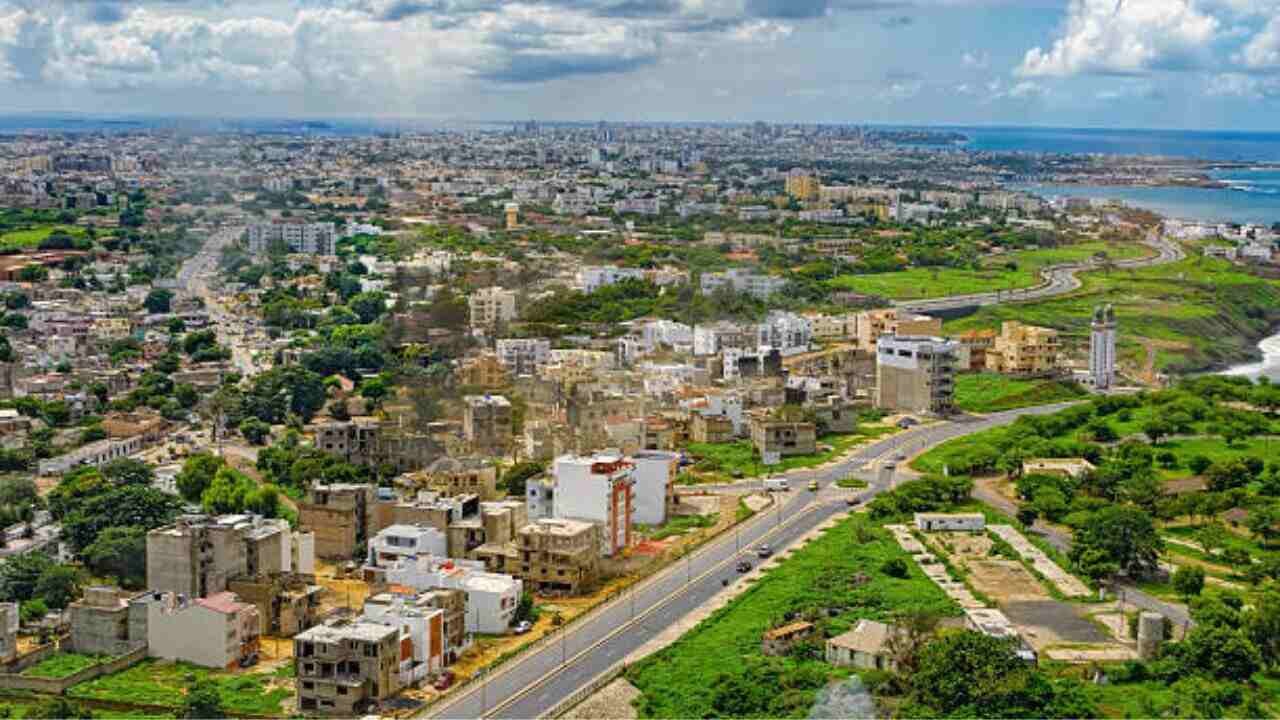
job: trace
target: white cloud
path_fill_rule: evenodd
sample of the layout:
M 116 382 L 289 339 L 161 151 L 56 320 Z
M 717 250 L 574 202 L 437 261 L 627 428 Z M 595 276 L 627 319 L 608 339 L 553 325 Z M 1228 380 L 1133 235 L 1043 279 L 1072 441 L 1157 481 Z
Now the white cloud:
M 1210 78 L 1206 91 L 1209 96 L 1242 98 L 1255 101 L 1268 100 L 1280 100 L 1280 78 L 1272 77 L 1263 77 L 1240 73 L 1221 73 Z
M 1236 55 L 1235 60 L 1246 67 L 1255 70 L 1280 68 L 1280 15 L 1272 18 L 1262 30 L 1252 37 Z
M 1153 70 L 1185 67 L 1196 65 L 1206 45 L 1215 39 L 1221 24 L 1218 18 L 1202 10 L 1195 0 L 1072 0 L 1062 33 L 1047 50 L 1037 46 L 1027 52 L 1016 73 L 1025 77 L 1068 76 L 1082 74 L 1144 74 Z
M 973 51 L 971 52 L 966 52 L 962 54 L 962 64 L 966 67 L 978 69 L 985 69 L 989 67 L 990 63 L 990 55 L 985 51 Z

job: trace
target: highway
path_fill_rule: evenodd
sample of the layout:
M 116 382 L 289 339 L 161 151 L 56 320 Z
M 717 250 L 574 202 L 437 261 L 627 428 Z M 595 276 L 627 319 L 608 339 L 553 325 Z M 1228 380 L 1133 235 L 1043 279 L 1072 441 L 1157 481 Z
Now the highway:
M 922 426 L 867 445 L 846 458 L 828 466 L 791 473 L 788 477 L 792 491 L 776 496 L 780 502 L 744 523 L 737 532 L 727 533 L 554 634 L 538 641 L 529 650 L 426 711 L 430 717 L 457 718 L 532 718 L 542 716 L 635 649 L 708 600 L 722 587 L 723 581 L 736 576 L 735 563 L 746 554 L 754 562 L 753 549 L 763 543 L 782 549 L 832 516 L 848 509 L 843 497 L 834 498 L 827 492 L 836 480 L 861 471 L 878 461 L 911 455 L 951 439 L 1011 422 L 1022 415 L 1053 413 L 1072 404 L 1062 403 Z M 871 485 L 855 495 L 863 503 L 888 488 L 877 478 L 864 475 Z M 820 491 L 816 493 L 803 489 L 812 479 L 819 482 Z M 757 486 L 749 482 L 733 488 Z
M 230 313 L 222 303 L 221 298 L 210 288 L 210 280 L 217 276 L 217 267 L 222 250 L 236 241 L 244 231 L 242 227 L 228 227 L 219 230 L 209 238 L 198 253 L 187 260 L 175 276 L 180 293 L 202 299 L 212 321 L 220 344 L 231 350 L 233 364 L 243 376 L 250 377 L 261 370 L 245 342 L 248 327 L 242 319 Z
M 1077 276 L 1078 272 L 1102 269 L 1103 263 L 1091 260 L 1086 262 L 1051 266 L 1042 270 L 1043 283 L 1035 287 L 912 301 L 897 301 L 893 303 L 896 307 L 914 312 L 923 313 L 999 304 L 1007 302 L 1019 302 L 1049 298 L 1073 292 L 1082 286 L 1082 282 Z M 1155 266 L 1175 262 L 1184 258 L 1186 254 L 1177 245 L 1152 232 L 1143 243 L 1157 251 L 1155 255 L 1146 257 L 1111 262 L 1111 267 L 1118 269 L 1130 269 Z

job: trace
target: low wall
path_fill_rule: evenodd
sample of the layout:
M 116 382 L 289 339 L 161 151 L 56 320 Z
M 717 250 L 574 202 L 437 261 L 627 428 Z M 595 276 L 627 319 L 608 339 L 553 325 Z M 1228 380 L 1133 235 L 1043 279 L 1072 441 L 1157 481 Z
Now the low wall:
M 148 647 L 143 646 L 123 656 L 81 670 L 71 675 L 61 678 L 32 677 L 14 673 L 0 673 L 0 689 L 15 690 L 24 690 L 47 694 L 60 695 L 65 693 L 67 689 L 80 683 L 123 670 L 147 658 Z

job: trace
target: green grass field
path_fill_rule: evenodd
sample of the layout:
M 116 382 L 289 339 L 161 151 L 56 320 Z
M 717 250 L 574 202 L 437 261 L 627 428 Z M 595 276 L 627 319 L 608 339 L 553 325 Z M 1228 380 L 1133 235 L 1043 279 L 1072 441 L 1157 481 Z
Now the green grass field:
M 902 272 L 861 275 L 846 275 L 835 278 L 830 284 L 837 289 L 877 295 L 898 300 L 922 299 L 1030 287 L 1040 283 L 1039 270 L 1050 265 L 1087 260 L 1097 252 L 1104 251 L 1114 260 L 1133 258 L 1150 253 L 1141 245 L 1092 242 L 1048 249 L 1019 251 L 984 259 L 982 269 L 932 268 L 911 268 Z M 1005 267 L 1010 261 L 1018 267 L 1012 270 Z
M 1021 379 L 995 373 L 964 373 L 956 376 L 955 401 L 957 407 L 967 412 L 988 413 L 1024 407 L 1068 401 L 1085 395 L 1086 391 L 1076 383 L 1041 379 Z
M 702 481 L 708 481 L 741 477 L 757 477 L 821 465 L 845 453 L 862 443 L 883 435 L 895 432 L 896 428 L 876 425 L 859 427 L 857 434 L 824 435 L 817 440 L 819 445 L 829 445 L 831 450 L 808 455 L 783 458 L 778 464 L 767 466 L 759 463 L 751 442 L 744 440 L 731 443 L 710 444 L 700 443 L 689 443 L 688 450 L 690 455 L 714 465 L 714 469 L 699 469 Z
M 1075 293 L 1041 301 L 982 307 L 971 315 L 945 323 L 944 329 L 948 334 L 977 329 L 998 329 L 1002 321 L 1013 320 L 1060 329 L 1066 342 L 1086 343 L 1093 309 L 1108 302 L 1116 308 L 1122 369 L 1145 368 L 1149 358 L 1157 370 L 1173 372 L 1189 371 L 1242 360 L 1252 354 L 1257 339 L 1267 335 L 1273 322 L 1280 318 L 1280 282 L 1263 279 L 1242 272 L 1225 261 L 1196 256 L 1176 263 L 1137 270 L 1096 271 L 1082 274 L 1083 287 Z
M 85 669 L 109 660 L 110 658 L 103 656 L 84 655 L 75 653 L 58 653 L 24 670 L 21 674 L 25 676 L 57 679 L 70 676 Z
M 19 249 L 28 249 L 37 247 L 41 242 L 56 231 L 60 231 L 77 238 L 85 236 L 85 229 L 77 226 L 59 225 L 44 225 L 21 230 L 15 230 L 0 234 L 0 250 Z
M 224 709 L 228 715 L 247 714 L 264 716 L 283 715 L 281 703 L 293 694 L 291 690 L 278 686 L 268 689 L 266 685 L 273 680 L 272 676 L 264 674 L 233 674 L 211 670 L 186 663 L 171 663 L 148 659 L 125 670 L 77 685 L 67 691 L 67 697 L 164 707 L 180 708 L 190 679 L 197 682 L 208 681 L 215 683 L 221 695 Z
M 626 675 L 643 694 L 637 703 L 642 717 L 682 718 L 713 717 L 714 682 L 721 674 L 743 674 L 744 662 L 761 658 L 760 641 L 762 632 L 781 623 L 791 613 L 835 614 L 818 622 L 829 636 L 846 632 L 859 618 L 889 619 L 894 612 L 915 609 L 956 616 L 958 608 L 920 571 L 884 529 L 872 526 L 866 516 L 858 515 L 841 522 L 773 569 L 746 591 L 668 647 L 632 667 Z M 783 658 L 788 674 L 777 678 L 776 694 L 788 694 L 785 705 L 792 717 L 805 717 L 817 690 L 788 688 L 788 676 L 814 672 L 833 678 L 835 670 L 820 660 L 791 657 Z M 906 559 L 910 574 L 902 580 L 883 574 L 879 567 L 892 558 Z M 861 586 L 851 581 L 859 573 L 865 573 L 870 580 Z

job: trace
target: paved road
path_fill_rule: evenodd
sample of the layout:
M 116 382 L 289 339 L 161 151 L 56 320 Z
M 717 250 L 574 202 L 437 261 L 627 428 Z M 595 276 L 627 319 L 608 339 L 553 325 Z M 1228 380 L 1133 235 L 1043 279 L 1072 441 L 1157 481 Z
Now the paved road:
M 242 375 L 251 376 L 257 373 L 260 369 L 244 339 L 247 327 L 243 319 L 229 312 L 223 304 L 218 294 L 211 289 L 210 280 L 216 276 L 218 260 L 223 249 L 236 241 L 244 231 L 242 227 L 227 227 L 218 231 L 208 240 L 197 254 L 187 260 L 180 269 L 176 277 L 180 292 L 203 300 L 218 336 L 219 343 L 231 350 L 233 364 Z
M 847 507 L 842 500 L 830 501 L 825 491 L 836 481 L 881 460 L 910 455 L 951 439 L 1011 422 L 1021 415 L 1052 413 L 1071 404 L 1063 404 L 1023 409 L 921 427 L 872 443 L 834 465 L 790 474 L 792 492 L 780 495 L 779 504 L 746 522 L 736 533 L 728 533 L 569 626 L 555 636 L 540 642 L 536 649 L 495 669 L 494 673 L 429 711 L 432 717 L 461 718 L 487 717 L 516 718 L 538 717 L 581 688 L 627 654 L 706 601 L 722 586 L 722 581 L 735 575 L 736 561 L 762 542 L 780 549 Z M 869 478 L 870 486 L 855 495 L 864 502 L 888 487 L 876 478 Z M 823 491 L 816 494 L 803 489 L 810 480 L 817 480 Z M 752 488 L 755 483 L 735 484 Z
M 1070 293 L 1083 285 L 1077 276 L 1077 272 L 1100 269 L 1104 265 L 1094 261 L 1047 267 L 1042 273 L 1047 283 L 1032 288 L 955 296 L 923 300 L 894 302 L 894 306 L 920 313 L 999 304 L 1000 303 L 1042 299 Z M 1129 269 L 1167 264 L 1182 259 L 1185 255 L 1179 246 L 1152 232 L 1143 243 L 1157 250 L 1154 256 L 1112 262 L 1111 267 Z

